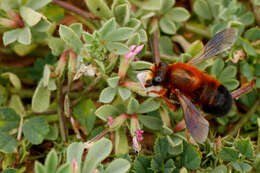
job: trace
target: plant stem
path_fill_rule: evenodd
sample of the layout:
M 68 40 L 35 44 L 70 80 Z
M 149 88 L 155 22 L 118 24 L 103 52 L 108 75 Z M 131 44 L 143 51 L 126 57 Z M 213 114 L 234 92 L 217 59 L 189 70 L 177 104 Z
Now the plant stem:
M 229 138 L 235 136 L 243 125 L 247 122 L 256 111 L 258 107 L 260 104 L 260 100 L 257 100 L 255 103 L 248 112 L 244 115 L 242 115 L 242 117 L 236 125 L 229 131 L 227 135 L 228 137 Z
M 200 35 L 208 39 L 212 38 L 211 37 L 211 35 L 207 30 L 196 27 L 193 25 L 189 23 L 187 23 L 186 22 L 185 27 L 187 30 L 199 35 Z
M 66 129 L 65 124 L 64 109 L 64 96 L 62 91 L 63 85 L 61 81 L 60 83 L 60 88 L 59 86 L 57 94 L 58 100 L 57 98 L 58 102 L 58 106 L 59 104 L 58 110 L 60 121 L 60 125 L 61 135 L 64 142 L 66 142 Z
M 90 19 L 95 20 L 99 18 L 95 16 L 89 12 L 87 12 L 76 7 L 66 2 L 58 0 L 54 0 L 51 2 L 59 6 L 64 8 L 65 9 L 69 10 L 87 19 Z

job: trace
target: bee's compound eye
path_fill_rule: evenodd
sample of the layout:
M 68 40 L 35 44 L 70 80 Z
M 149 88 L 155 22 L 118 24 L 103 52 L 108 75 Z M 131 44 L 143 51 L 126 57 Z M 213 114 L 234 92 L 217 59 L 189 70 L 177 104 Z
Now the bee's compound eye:
M 153 83 L 154 85 L 159 84 L 162 82 L 162 78 L 159 76 L 155 76 L 153 79 Z

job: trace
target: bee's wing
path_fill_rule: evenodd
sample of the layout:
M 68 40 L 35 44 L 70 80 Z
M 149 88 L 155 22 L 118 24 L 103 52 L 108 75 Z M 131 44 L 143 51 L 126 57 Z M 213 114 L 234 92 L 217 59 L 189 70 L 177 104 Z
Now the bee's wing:
M 212 58 L 225 51 L 226 50 L 228 50 L 234 43 L 236 39 L 236 35 L 237 33 L 236 29 L 232 28 L 228 28 L 218 33 L 207 43 L 202 51 L 195 57 L 188 61 L 188 64 L 195 65 L 200 63 L 210 58 Z
M 190 133 L 194 140 L 195 140 L 199 143 L 203 143 L 207 138 L 209 130 L 209 125 L 208 121 L 204 118 L 198 110 L 188 98 L 183 95 L 179 93 L 180 94 L 177 94 L 179 101 L 183 110 L 184 119 L 186 124 L 186 127 Z

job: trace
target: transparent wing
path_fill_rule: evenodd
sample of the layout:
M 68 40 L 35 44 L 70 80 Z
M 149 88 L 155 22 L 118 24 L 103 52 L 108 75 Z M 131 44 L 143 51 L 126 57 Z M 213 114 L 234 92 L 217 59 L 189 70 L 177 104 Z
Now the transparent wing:
M 179 101 L 183 110 L 184 119 L 186 124 L 186 128 L 187 128 L 194 140 L 195 140 L 199 143 L 203 143 L 207 138 L 209 130 L 209 124 L 208 122 L 201 114 L 188 98 L 183 95 L 179 93 L 180 94 L 177 94 Z
M 204 48 L 199 54 L 199 55 L 188 61 L 188 64 L 195 65 L 200 63 L 210 58 L 212 58 L 225 51 L 229 49 L 234 43 L 236 39 L 236 35 L 237 33 L 236 29 L 232 28 L 228 28 L 218 33 L 206 44 Z

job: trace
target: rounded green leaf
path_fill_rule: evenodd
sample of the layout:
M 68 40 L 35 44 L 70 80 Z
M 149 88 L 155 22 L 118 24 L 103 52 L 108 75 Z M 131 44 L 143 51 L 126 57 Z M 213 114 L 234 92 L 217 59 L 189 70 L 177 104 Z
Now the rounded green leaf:
M 31 41 L 32 37 L 31 32 L 29 28 L 30 27 L 26 27 L 24 28 L 20 31 L 19 36 L 17 41 L 22 44 L 27 45 L 31 44 Z
M 33 26 L 40 22 L 41 18 L 45 17 L 41 14 L 30 8 L 26 7 L 21 7 L 20 10 L 20 14 L 22 18 L 29 26 Z
M 239 153 L 233 149 L 231 148 L 223 147 L 221 151 L 218 153 L 220 154 L 218 154 L 221 159 L 225 161 L 234 161 L 238 160 L 239 156 Z
M 120 77 L 119 76 L 115 76 L 115 77 L 108 78 L 107 81 L 108 85 L 113 88 L 116 88 L 120 79 Z
M 5 132 L 3 131 L 8 131 L 18 127 L 20 119 L 19 115 L 12 109 L 10 108 L 1 107 L 0 110 L 0 131 Z
M 161 6 L 160 13 L 163 13 L 173 7 L 175 3 L 175 0 L 164 0 L 161 2 Z
M 130 6 L 127 4 L 123 4 L 116 6 L 114 10 L 114 16 L 115 16 L 118 23 L 122 25 L 124 25 L 129 22 L 130 16 Z
M 112 13 L 111 11 L 104 0 L 85 0 L 85 2 L 90 11 L 91 11 L 94 15 L 102 17 L 106 19 L 110 19 L 112 17 Z
M 170 9 L 166 14 L 168 17 L 169 18 L 176 22 L 183 22 L 189 19 L 190 15 L 188 11 L 184 8 L 180 7 L 177 7 Z
M 221 81 L 223 81 L 231 79 L 235 77 L 237 72 L 237 70 L 235 66 L 229 65 L 231 66 L 227 66 L 220 74 L 218 79 Z
M 124 128 L 119 128 L 116 130 L 115 137 L 115 142 L 114 146 L 115 145 L 114 149 L 115 151 L 115 155 L 119 156 L 124 154 L 128 154 L 129 152 L 129 148 L 127 136 Z
M 163 54 L 167 55 L 172 56 L 174 52 L 173 50 L 173 46 L 174 47 L 172 42 L 170 38 L 167 36 L 163 36 L 159 38 L 159 43 L 160 53 Z
M 47 109 L 48 109 L 50 102 L 50 97 L 51 93 L 48 88 L 43 86 L 43 81 L 41 80 L 38 85 L 36 89 L 32 98 L 32 110 L 37 112 L 41 112 L 46 110 Z
M 235 147 L 240 153 L 244 155 L 248 158 L 252 158 L 254 154 L 253 151 L 253 146 L 250 140 L 248 139 L 242 139 L 238 140 L 235 144 Z
M 112 117 L 114 118 L 115 117 L 120 114 L 120 112 L 115 106 L 111 105 L 104 105 L 100 107 L 96 110 L 95 114 L 101 119 L 105 121 L 107 121 L 107 118 L 111 116 Z
M 21 30 L 22 29 L 12 29 L 14 30 L 4 32 L 3 37 L 3 42 L 5 46 L 6 46 L 11 43 L 15 42 L 18 38 L 20 34 Z
M 104 89 L 103 89 L 100 95 L 99 100 L 101 102 L 106 103 L 110 103 L 114 98 L 116 94 L 117 90 L 116 88 L 108 87 Z
M 227 173 L 227 167 L 224 165 L 219 165 L 221 166 L 217 166 L 211 173 Z
M 243 162 L 237 161 L 232 161 L 231 163 L 234 169 L 240 172 L 244 173 L 248 172 L 252 170 L 252 166 L 251 166 L 248 164 Z
M 257 27 L 253 28 L 252 28 L 246 31 L 244 37 L 249 40 L 251 41 L 255 41 L 260 39 L 260 29 Z
M 67 163 L 72 163 L 72 162 L 75 158 L 75 162 L 76 160 L 78 170 L 81 170 L 81 164 L 82 156 L 84 149 L 84 144 L 81 142 L 75 142 L 71 144 L 70 144 L 68 148 L 67 149 Z
M 111 19 L 107 21 L 107 22 L 103 24 L 101 28 L 99 30 L 100 35 L 104 38 L 111 32 L 115 30 L 116 30 L 116 26 L 117 26 L 115 19 L 116 18 L 111 18 Z
M 175 23 L 167 17 L 165 16 L 161 18 L 159 22 L 160 27 L 161 29 L 164 33 L 172 35 L 176 33 L 177 29 Z
M 78 120 L 81 125 L 88 131 L 86 132 L 90 132 L 94 126 L 94 125 L 96 118 L 95 114 L 96 108 L 95 103 L 90 99 L 85 99 L 83 100 L 82 100 L 74 107 L 73 112 L 74 117 Z
M 6 153 L 12 153 L 16 152 L 17 143 L 16 141 L 12 136 L 5 132 L 0 131 L 0 151 Z
M 142 103 L 140 105 L 137 111 L 137 113 L 146 113 L 151 112 L 157 110 L 160 106 L 160 102 L 158 101 L 156 101 L 152 98 L 150 98 L 146 100 Z
M 222 59 L 219 59 L 215 60 L 215 61 L 212 67 L 211 66 L 211 71 L 210 72 L 212 76 L 218 79 L 220 77 L 218 77 L 221 73 L 224 67 L 224 61 Z
M 47 134 L 48 134 L 49 130 L 49 126 L 45 119 L 42 117 L 35 117 L 31 118 L 27 121 L 24 123 L 23 128 L 23 133 L 26 139 L 33 144 L 37 145 L 38 144 L 42 143 L 42 142 Z
M 6 73 L 2 73 L 1 76 L 5 78 L 9 78 L 9 79 L 12 84 L 17 90 L 21 89 L 21 82 L 17 75 L 13 73 L 9 72 L 4 72 Z
M 109 41 L 123 41 L 129 38 L 134 30 L 131 28 L 126 27 L 122 27 L 109 33 L 107 35 L 104 39 L 104 40 Z
M 182 155 L 182 161 L 185 167 L 191 170 L 194 170 L 198 168 L 201 162 L 201 160 L 200 156 L 195 147 L 191 144 L 186 144 L 188 145 L 185 145 L 184 151 Z
M 232 90 L 236 89 L 239 85 L 239 81 L 235 79 L 228 79 L 230 80 L 221 81 L 224 86 L 227 87 L 228 90 Z
M 139 104 L 137 100 L 133 97 L 130 98 L 132 99 L 130 99 L 128 104 L 127 107 L 127 112 L 128 114 L 132 114 L 136 112 L 138 110 L 139 106 Z
M 49 131 L 47 135 L 45 137 L 46 140 L 53 140 L 53 141 L 57 139 L 58 137 L 59 132 L 58 134 L 58 128 L 55 126 L 49 126 Z
M 105 170 L 105 173 L 125 173 L 129 170 L 131 165 L 130 165 L 129 161 L 128 161 L 124 159 L 118 158 L 120 159 L 117 159 L 111 162 Z
M 138 118 L 141 123 L 146 127 L 152 130 L 161 130 L 161 129 L 163 125 L 162 121 L 160 121 L 162 120 L 158 118 L 153 116 L 147 116 L 139 115 Z
M 212 18 L 212 14 L 209 6 L 206 0 L 196 0 L 194 4 L 194 10 L 197 15 L 204 19 L 211 20 Z
M 121 87 L 118 88 L 119 94 L 124 101 L 128 99 L 131 95 L 131 91 L 129 89 Z
M 105 45 L 108 50 L 115 53 L 119 55 L 123 55 L 127 53 L 130 50 L 125 44 L 117 42 L 105 42 Z
M 64 165 L 60 166 L 56 173 L 70 173 L 74 170 L 72 170 L 72 165 L 69 163 L 65 163 L 67 164 L 62 164 Z
M 93 145 L 88 151 L 84 164 L 82 171 L 82 172 L 87 173 L 93 173 L 94 169 L 98 166 L 98 164 L 102 161 L 107 157 L 108 157 L 112 150 L 112 142 L 109 140 L 105 138 L 103 138 L 101 139 L 93 144 Z
M 255 18 L 254 14 L 250 11 L 247 12 L 243 15 L 240 17 L 240 22 L 245 25 L 250 25 L 254 23 Z

